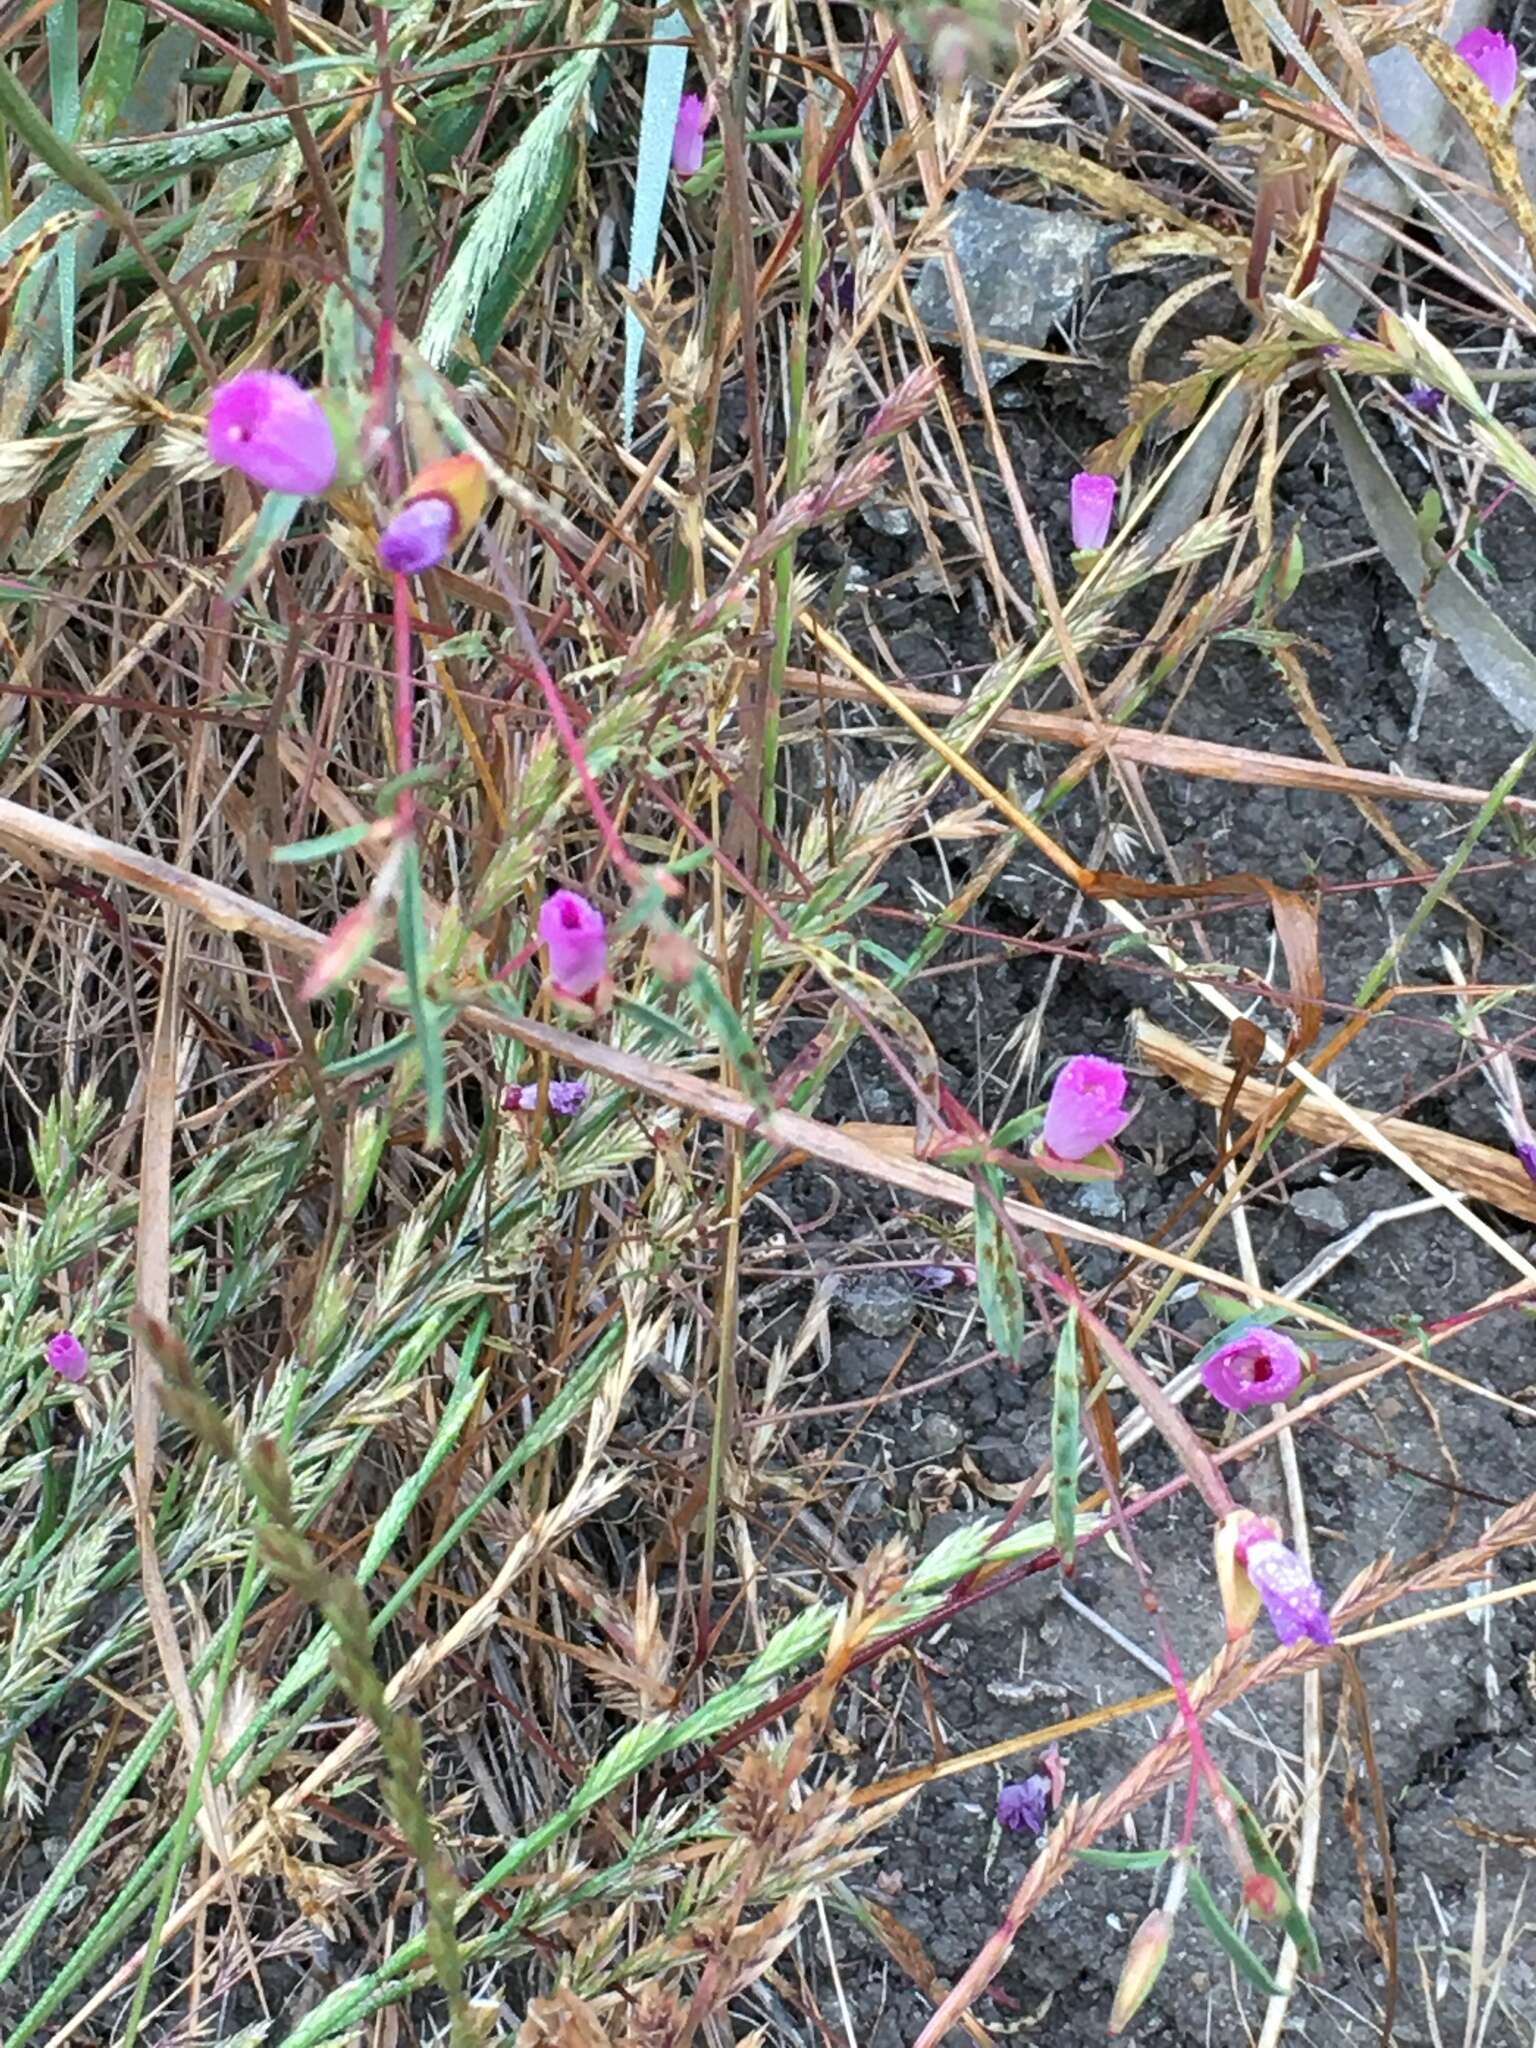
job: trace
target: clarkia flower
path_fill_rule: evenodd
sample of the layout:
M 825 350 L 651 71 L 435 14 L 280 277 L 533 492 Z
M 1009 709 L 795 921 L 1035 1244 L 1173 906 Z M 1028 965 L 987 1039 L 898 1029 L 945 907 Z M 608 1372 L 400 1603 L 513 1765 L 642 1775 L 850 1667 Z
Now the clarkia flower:
M 393 516 L 380 533 L 377 551 L 380 565 L 390 573 L 412 575 L 436 566 L 452 551 L 456 521 L 452 504 L 444 498 L 433 496 L 407 503 Z
M 581 1080 L 572 1081 L 552 1080 L 548 1085 L 547 1097 L 549 1109 L 557 1115 L 575 1114 L 586 1102 L 588 1091 L 587 1084 Z M 527 1112 L 536 1111 L 539 1094 L 537 1082 L 507 1087 L 502 1098 L 504 1108 Z
M 1464 34 L 1454 46 L 1455 53 L 1474 73 L 1496 103 L 1502 107 L 1513 97 L 1520 79 L 1520 59 L 1514 45 L 1501 34 L 1487 27 L 1476 27 Z
M 1299 1559 L 1266 1524 L 1255 1518 L 1240 1532 L 1235 1546 L 1237 1559 L 1263 1603 L 1278 1640 L 1286 1646 L 1307 1639 L 1323 1645 L 1333 1644 L 1334 1635 L 1322 1592 Z
M 473 455 L 443 458 L 425 466 L 410 483 L 393 515 L 380 533 L 377 549 L 380 565 L 391 574 L 419 574 L 441 563 L 481 518 L 489 491 L 485 473 Z
M 672 169 L 677 176 L 685 178 L 693 176 L 703 167 L 704 140 L 710 121 L 709 107 L 705 98 L 689 92 L 682 97 L 675 126 L 672 151 Z
M 1287 1336 L 1259 1324 L 1246 1324 L 1206 1358 L 1201 1367 L 1201 1379 L 1207 1391 L 1226 1408 L 1237 1411 L 1285 1400 L 1294 1392 L 1302 1379 L 1303 1359 L 1298 1347 Z
M 50 1368 L 62 1378 L 73 1383 L 83 1383 L 88 1373 L 89 1355 L 85 1347 L 72 1331 L 65 1330 L 56 1334 L 46 1343 L 44 1355 Z
M 547 950 L 550 976 L 557 993 L 579 1000 L 588 999 L 605 977 L 606 967 L 606 927 L 601 911 L 576 892 L 561 889 L 549 897 L 540 910 L 539 935 Z
M 1052 1786 L 1050 1776 L 1037 1772 L 1024 1781 L 1007 1783 L 999 1790 L 996 1812 L 999 1824 L 1012 1832 L 1028 1832 L 1038 1836 L 1045 1829 L 1050 1810 Z
M 1108 537 L 1113 518 L 1118 486 L 1114 478 L 1106 474 L 1083 471 L 1074 475 L 1070 488 L 1070 518 L 1073 549 L 1079 552 L 1094 552 L 1102 549 Z
M 329 489 L 336 476 L 338 458 L 332 427 L 317 397 L 284 373 L 250 369 L 227 381 L 214 392 L 207 420 L 208 448 L 213 461 L 235 468 L 266 489 L 294 496 L 320 495 Z
M 1129 1077 L 1118 1064 L 1092 1055 L 1079 1055 L 1068 1060 L 1054 1082 L 1041 1134 L 1045 1153 L 1065 1161 L 1078 1162 L 1116 1138 L 1130 1120 L 1130 1112 L 1122 1107 Z

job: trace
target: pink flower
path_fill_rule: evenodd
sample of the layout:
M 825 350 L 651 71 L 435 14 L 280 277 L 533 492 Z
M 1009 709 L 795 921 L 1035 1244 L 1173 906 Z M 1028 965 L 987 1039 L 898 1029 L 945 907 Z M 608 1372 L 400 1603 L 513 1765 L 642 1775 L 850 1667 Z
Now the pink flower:
M 284 373 L 253 369 L 239 374 L 215 390 L 207 419 L 209 453 L 216 462 L 239 469 L 250 480 L 270 490 L 297 496 L 319 495 L 330 488 L 337 471 L 337 452 L 330 424 L 317 398 Z
M 694 176 L 703 166 L 704 138 L 709 125 L 710 117 L 707 101 L 699 95 L 690 93 L 683 96 L 679 107 L 673 139 L 672 166 L 675 174 L 684 178 Z
M 1113 518 L 1118 486 L 1115 479 L 1109 475 L 1083 471 L 1074 475 L 1070 486 L 1071 530 L 1074 551 L 1090 552 L 1102 549 L 1108 537 Z
M 1513 96 L 1519 83 L 1520 61 L 1516 48 L 1501 34 L 1485 26 L 1469 30 L 1454 46 L 1455 53 L 1474 73 L 1496 103 L 1503 107 Z
M 588 1090 L 586 1082 L 553 1080 L 549 1084 L 547 1097 L 549 1109 L 555 1114 L 570 1115 L 578 1111 L 587 1099 Z M 538 1083 L 531 1083 L 507 1087 L 502 1098 L 504 1108 L 526 1112 L 536 1111 L 539 1094 Z
M 1048 1104 L 1042 1134 L 1045 1152 L 1065 1161 L 1080 1161 L 1114 1139 L 1130 1121 L 1130 1112 L 1122 1108 L 1129 1077 L 1117 1063 L 1083 1054 L 1069 1060 L 1056 1078 Z
M 60 1377 L 74 1383 L 83 1382 L 88 1374 L 89 1356 L 86 1348 L 72 1332 L 66 1330 L 58 1333 L 45 1345 L 45 1357 L 48 1364 Z
M 1303 1372 L 1302 1354 L 1292 1340 L 1262 1325 L 1250 1324 L 1241 1328 L 1202 1362 L 1201 1377 L 1208 1392 L 1225 1407 L 1237 1411 L 1285 1400 L 1298 1388 Z
M 1308 1575 L 1299 1558 L 1262 1522 L 1254 1518 L 1240 1534 L 1236 1546 L 1236 1557 L 1262 1600 L 1279 1641 L 1286 1646 L 1307 1638 L 1324 1646 L 1335 1640 L 1321 1589 Z
M 378 537 L 377 552 L 381 566 L 391 573 L 411 575 L 436 566 L 452 551 L 458 521 L 454 506 L 443 496 L 425 496 L 405 504 L 387 523 Z
M 603 979 L 606 971 L 605 923 L 600 911 L 575 891 L 559 890 L 546 900 L 539 914 L 539 935 L 547 950 L 551 979 L 557 992 L 581 1000 L 589 997 Z

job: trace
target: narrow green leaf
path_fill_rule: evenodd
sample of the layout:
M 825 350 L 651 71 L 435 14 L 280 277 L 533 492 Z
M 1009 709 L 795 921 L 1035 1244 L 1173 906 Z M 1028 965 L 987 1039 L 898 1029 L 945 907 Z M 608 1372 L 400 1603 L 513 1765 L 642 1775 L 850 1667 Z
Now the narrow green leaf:
M 306 501 L 301 497 L 273 492 L 267 494 L 258 510 L 248 539 L 230 574 L 223 595 L 232 603 L 239 597 L 269 550 L 281 544 Z
M 355 293 L 367 302 L 375 299 L 384 235 L 384 170 L 381 98 L 375 98 L 355 143 L 353 155 L 353 183 L 346 216 L 349 279 Z M 322 351 L 326 383 L 336 388 L 359 387 L 366 381 L 364 341 L 350 298 L 339 287 L 329 288 L 321 305 Z
M 1012 1246 L 993 1202 L 987 1199 L 982 1185 L 977 1186 L 975 1208 L 975 1255 L 978 1295 L 992 1341 L 1008 1360 L 1018 1361 L 1022 1355 L 1028 1328 L 1025 1293 Z M 995 1168 L 978 1167 L 975 1176 L 1001 1203 L 1005 1183 Z
M 1173 1851 L 1166 1849 L 1158 1849 L 1139 1851 L 1123 1851 L 1105 1850 L 1091 1847 L 1076 1851 L 1074 1860 L 1096 1867 L 1140 1871 L 1157 1869 L 1165 1863 Z
M 1342 380 L 1331 375 L 1327 381 L 1330 418 L 1354 489 L 1375 540 L 1427 623 L 1446 638 L 1512 720 L 1526 732 L 1536 731 L 1536 659 L 1501 616 L 1447 560 L 1430 573 L 1426 566 L 1424 542 L 1416 516 L 1382 455 L 1366 431 Z
M 1242 1975 L 1267 1996 L 1279 1996 L 1281 1988 L 1262 1962 L 1222 1912 L 1196 1864 L 1191 1860 L 1188 1866 L 1188 1892 L 1192 1903 L 1215 1940 Z
M 337 829 L 330 833 L 275 849 L 270 857 L 276 864 L 300 864 L 324 859 L 362 843 L 374 828 L 366 821 Z
M 554 71 L 547 85 L 545 101 L 501 165 L 488 195 L 481 203 L 431 301 L 420 335 L 420 354 L 433 366 L 441 368 L 453 353 L 466 329 L 473 330 L 483 299 L 510 250 L 518 226 L 555 174 L 559 146 L 580 116 L 593 74 L 603 55 L 603 44 L 617 15 L 617 0 L 607 0 L 588 32 L 587 42 Z
M 418 846 L 413 842 L 405 848 L 399 892 L 399 938 L 402 968 L 406 980 L 420 1057 L 427 1108 L 427 1145 L 433 1148 L 440 1142 L 446 1118 L 446 1061 L 440 1006 L 430 997 L 425 981 L 430 951 L 421 883 Z
M 670 174 L 672 146 L 682 94 L 687 58 L 687 26 L 681 15 L 669 9 L 654 18 L 648 49 L 629 246 L 630 254 L 628 285 L 631 294 L 642 290 L 649 281 L 655 261 L 664 201 Z M 634 309 L 625 310 L 625 347 L 622 395 L 622 432 L 626 446 L 632 441 L 644 331 Z
M 49 84 L 52 121 L 61 134 L 71 138 L 76 134 L 80 116 L 78 0 L 55 0 L 45 16 L 49 65 Z M 58 250 L 58 300 L 64 376 L 74 376 L 77 272 L 75 239 L 71 233 L 62 235 Z
M 1064 1567 L 1070 1567 L 1075 1557 L 1077 1518 L 1077 1477 L 1080 1437 L 1080 1366 L 1077 1309 L 1069 1308 L 1061 1328 L 1054 1361 L 1051 1430 L 1052 1473 L 1051 1486 L 1052 1519 L 1056 1544 Z
M 1250 1805 L 1229 1781 L 1223 1780 L 1225 1790 L 1237 1815 L 1240 1827 L 1256 1868 L 1274 1883 L 1280 1903 L 1278 1919 L 1294 1945 L 1305 1968 L 1314 1969 L 1321 1967 L 1320 1947 L 1309 1919 L 1297 1900 L 1287 1875 L 1272 1849 L 1266 1830 Z

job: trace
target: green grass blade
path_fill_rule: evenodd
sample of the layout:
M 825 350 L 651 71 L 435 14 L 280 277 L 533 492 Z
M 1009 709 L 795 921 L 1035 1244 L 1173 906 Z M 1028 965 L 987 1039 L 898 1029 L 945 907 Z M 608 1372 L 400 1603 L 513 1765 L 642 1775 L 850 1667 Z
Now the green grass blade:
M 1080 1365 L 1077 1309 L 1072 1306 L 1063 1320 L 1054 1360 L 1051 1423 L 1052 1476 L 1051 1481 L 1052 1520 L 1063 1565 L 1070 1568 L 1075 1556 L 1077 1481 L 1080 1441 Z
M 687 26 L 682 16 L 670 9 L 654 17 L 648 49 L 629 241 L 628 289 L 635 294 L 648 284 L 655 263 L 663 208 L 670 177 L 672 147 L 687 65 Z M 644 330 L 633 308 L 625 312 L 625 344 L 622 396 L 622 431 L 625 445 L 632 441 Z
M 992 1167 L 977 1168 L 978 1178 L 997 1200 L 988 1200 L 980 1184 L 977 1188 L 974 1228 L 978 1294 L 991 1340 L 1007 1359 L 1017 1362 L 1022 1356 L 1028 1329 L 1025 1293 L 1013 1248 L 1000 1219 L 997 1206 L 1003 1198 L 1004 1186 L 1000 1173 Z
M 587 42 L 555 70 L 547 85 L 545 101 L 499 169 L 489 194 L 480 204 L 445 275 L 434 294 L 420 335 L 419 350 L 428 363 L 442 369 L 458 346 L 462 335 L 475 327 L 482 301 L 511 249 L 518 226 L 550 182 L 560 176 L 559 143 L 570 134 L 581 112 L 607 36 L 617 16 L 617 0 L 606 0 L 587 32 Z

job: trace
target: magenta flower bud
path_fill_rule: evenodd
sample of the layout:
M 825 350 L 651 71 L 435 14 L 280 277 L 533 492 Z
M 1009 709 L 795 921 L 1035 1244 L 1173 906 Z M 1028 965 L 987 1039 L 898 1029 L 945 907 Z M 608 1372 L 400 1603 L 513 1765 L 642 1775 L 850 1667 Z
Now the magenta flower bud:
M 581 1000 L 590 996 L 606 973 L 605 924 L 601 912 L 578 893 L 561 889 L 548 898 L 539 912 L 539 934 L 548 952 L 549 974 L 557 992 Z
M 1109 475 L 1083 471 L 1074 475 L 1070 488 L 1071 528 L 1073 549 L 1080 552 L 1093 552 L 1102 549 L 1108 537 L 1113 518 L 1118 486 L 1115 479 Z
M 675 126 L 672 151 L 672 166 L 675 174 L 684 178 L 693 176 L 702 168 L 705 136 L 710 119 L 707 101 L 699 95 L 690 93 L 682 97 Z
M 1050 1776 L 1037 1772 L 1024 1781 L 1005 1784 L 999 1791 L 996 1811 L 999 1824 L 1010 1831 L 1039 1835 L 1045 1828 L 1050 1811 L 1052 1786 Z
M 1454 46 L 1455 53 L 1474 73 L 1496 103 L 1502 107 L 1513 97 L 1520 79 L 1520 60 L 1515 47 L 1501 34 L 1485 26 L 1467 31 Z
M 381 566 L 390 573 L 412 575 L 436 566 L 452 551 L 458 519 L 453 505 L 446 497 L 428 496 L 407 502 L 387 523 L 379 535 L 377 554 Z
M 1130 1121 L 1130 1112 L 1122 1108 L 1129 1077 L 1117 1063 L 1083 1054 L 1069 1060 L 1056 1078 L 1048 1104 L 1042 1134 L 1044 1151 L 1064 1161 L 1079 1161 L 1113 1140 Z
M 576 1113 L 586 1102 L 588 1091 L 587 1084 L 581 1080 L 567 1081 L 550 1081 L 547 1094 L 549 1108 L 554 1114 L 569 1115 Z M 528 1113 L 537 1109 L 539 1090 L 536 1083 L 508 1087 L 503 1094 L 503 1107 Z
M 237 375 L 214 391 L 206 425 L 211 459 L 237 469 L 263 488 L 295 496 L 322 495 L 335 479 L 338 458 L 332 428 L 318 399 L 285 373 L 253 369 Z
M 1236 1547 L 1237 1558 L 1264 1604 L 1278 1640 L 1286 1646 L 1307 1639 L 1326 1646 L 1335 1640 L 1321 1589 L 1308 1575 L 1299 1558 L 1257 1519 L 1241 1534 Z
M 66 1330 L 58 1333 L 49 1340 L 45 1347 L 45 1357 L 48 1364 L 61 1378 L 74 1383 L 82 1383 L 88 1374 L 89 1356 L 86 1348 L 72 1332 Z
M 1284 1335 L 1256 1323 L 1243 1326 L 1202 1362 L 1201 1375 L 1206 1390 L 1226 1408 L 1237 1411 L 1283 1401 L 1296 1391 L 1303 1373 L 1303 1357 L 1297 1346 Z

